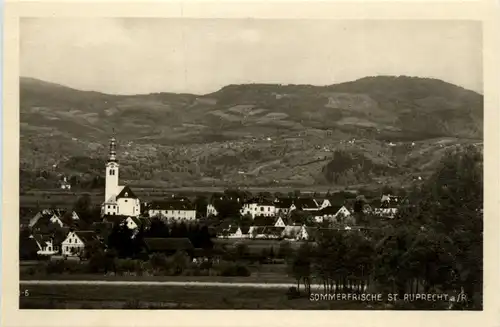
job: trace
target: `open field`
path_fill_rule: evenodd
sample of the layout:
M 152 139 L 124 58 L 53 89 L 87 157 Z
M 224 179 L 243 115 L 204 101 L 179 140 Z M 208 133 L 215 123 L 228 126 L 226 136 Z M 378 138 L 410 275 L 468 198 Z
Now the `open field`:
M 20 309 L 27 309 L 128 309 L 282 309 L 306 309 L 310 310 L 329 309 L 341 310 L 356 309 L 383 309 L 385 304 L 348 301 L 310 301 L 306 295 L 297 299 L 288 299 L 285 289 L 244 288 L 195 286 L 161 286 L 133 285 L 127 286 L 91 285 L 20 285 Z
M 124 282 L 186 282 L 221 283 L 259 283 L 292 284 L 296 281 L 294 279 L 285 275 L 271 272 L 265 270 L 260 273 L 255 273 L 247 277 L 234 277 L 212 276 L 144 276 L 118 275 L 114 276 L 110 275 L 92 274 L 72 274 L 30 275 L 24 274 L 20 277 L 22 281 L 40 280 L 45 281 L 57 280 L 58 281 L 95 281 Z

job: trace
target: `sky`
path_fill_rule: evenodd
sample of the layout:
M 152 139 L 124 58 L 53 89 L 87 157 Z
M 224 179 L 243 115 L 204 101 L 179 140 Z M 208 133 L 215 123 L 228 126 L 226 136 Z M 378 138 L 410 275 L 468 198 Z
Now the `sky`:
M 482 35 L 480 23 L 471 21 L 347 20 L 301 20 L 128 18 L 22 18 L 20 24 L 20 76 L 32 77 L 80 89 L 116 94 L 133 94 L 163 92 L 205 94 L 213 92 L 228 84 L 265 83 L 328 85 L 376 75 L 401 75 L 436 78 L 482 93 Z

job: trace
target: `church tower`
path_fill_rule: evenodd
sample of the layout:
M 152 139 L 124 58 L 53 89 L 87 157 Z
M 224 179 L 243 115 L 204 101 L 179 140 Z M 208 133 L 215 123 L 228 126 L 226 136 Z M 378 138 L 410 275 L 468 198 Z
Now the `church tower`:
M 109 154 L 108 162 L 106 164 L 105 190 L 105 202 L 109 201 L 112 197 L 116 196 L 118 192 L 119 170 L 119 165 L 116 159 L 116 140 L 113 136 L 110 141 Z

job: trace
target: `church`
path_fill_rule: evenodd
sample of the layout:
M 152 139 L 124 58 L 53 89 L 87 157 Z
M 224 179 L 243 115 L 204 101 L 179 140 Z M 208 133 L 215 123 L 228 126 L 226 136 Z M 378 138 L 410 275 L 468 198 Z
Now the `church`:
M 136 217 L 140 215 L 140 200 L 132 191 L 129 186 L 119 186 L 119 165 L 116 156 L 116 140 L 113 136 L 110 141 L 109 156 L 106 166 L 105 187 L 105 197 L 101 211 L 102 215 L 116 215 Z

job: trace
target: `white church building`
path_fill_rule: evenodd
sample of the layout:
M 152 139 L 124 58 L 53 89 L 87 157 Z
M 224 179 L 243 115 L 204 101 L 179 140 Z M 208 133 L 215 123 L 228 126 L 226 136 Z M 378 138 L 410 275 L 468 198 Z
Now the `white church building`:
M 135 217 L 140 216 L 140 201 L 136 195 L 132 191 L 129 186 L 119 186 L 119 165 L 116 156 L 116 139 L 113 137 L 110 141 L 110 145 L 109 158 L 106 164 L 105 191 L 105 198 L 102 207 L 101 213 L 104 215 L 123 215 Z

